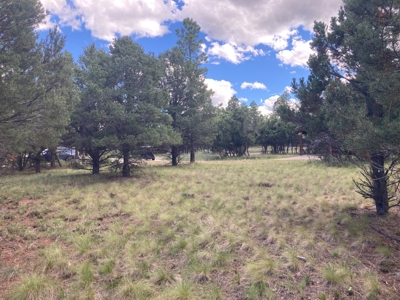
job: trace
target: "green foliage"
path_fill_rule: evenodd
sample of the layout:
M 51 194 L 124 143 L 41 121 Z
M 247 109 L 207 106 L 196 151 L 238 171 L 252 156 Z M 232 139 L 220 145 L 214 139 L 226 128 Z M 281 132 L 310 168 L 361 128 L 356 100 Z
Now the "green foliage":
M 224 156 L 238 156 L 249 155 L 248 151 L 249 147 L 255 145 L 260 133 L 260 127 L 263 119 L 259 112 L 256 104 L 253 101 L 250 106 L 241 105 L 237 97 L 233 96 L 229 101 L 226 109 L 220 109 L 217 121 L 217 135 L 214 141 L 212 149 L 216 152 L 223 153 Z
M 0 59 L 1 63 L 0 98 L 1 109 L 0 114 L 0 151 L 13 153 L 28 152 L 40 153 L 44 148 L 56 146 L 69 121 L 69 114 L 76 101 L 76 95 L 72 80 L 73 59 L 71 55 L 63 50 L 65 39 L 56 28 L 51 29 L 45 40 L 37 41 L 38 36 L 34 29 L 44 20 L 45 13 L 40 1 L 32 0 L 22 1 L 3 1 L 0 5 Z M 37 162 L 37 172 L 40 172 L 40 162 Z
M 397 43 L 400 37 L 399 12 L 400 5 L 397 1 L 387 0 L 376 1 L 344 0 L 344 6 L 340 9 L 337 17 L 333 17 L 329 27 L 321 22 L 315 22 L 312 46 L 317 53 L 310 56 L 308 63 L 311 73 L 306 83 L 302 80 L 291 85 L 301 101 L 300 111 L 306 113 L 309 127 L 305 129 L 319 134 L 321 143 L 328 147 L 335 147 L 360 159 L 370 162 L 369 169 L 361 165 L 364 178 L 356 183 L 360 193 L 366 198 L 374 199 L 378 214 L 387 214 L 391 197 L 387 187 L 391 185 L 390 177 L 399 153 L 400 103 L 398 82 L 400 78 Z M 385 160 L 392 162 L 385 169 Z M 323 121 L 318 129 L 318 120 Z
M 164 73 L 162 83 L 163 88 L 168 93 L 169 98 L 166 110 L 172 118 L 172 125 L 175 131 L 181 135 L 182 139 L 182 143 L 175 143 L 171 152 L 173 165 L 177 165 L 179 156 L 185 152 L 191 152 L 190 161 L 195 162 L 195 151 L 201 149 L 205 149 L 210 147 L 215 135 L 214 122 L 215 108 L 212 104 L 211 99 L 212 91 L 209 91 L 204 81 L 207 70 L 201 66 L 208 59 L 202 49 L 203 42 L 199 37 L 200 28 L 196 22 L 191 19 L 186 18 L 183 22 L 183 28 L 177 30 L 176 33 L 178 37 L 177 47 L 160 55 L 160 59 L 164 64 Z
M 45 277 L 34 274 L 32 275 L 23 277 L 21 283 L 18 284 L 12 287 L 7 298 L 7 299 L 11 300 L 34 299 L 38 300 L 45 299 L 57 299 L 57 285 L 51 280 Z
M 295 132 L 296 128 L 294 124 L 290 122 L 285 122 L 275 114 L 272 114 L 264 120 L 261 126 L 260 133 L 259 142 L 266 150 L 268 146 L 272 146 L 273 150 L 275 154 L 280 152 L 282 148 L 284 148 L 290 145 L 297 145 L 298 141 L 298 138 Z
M 134 150 L 138 151 L 143 146 L 155 146 L 166 145 L 179 141 L 179 137 L 172 129 L 170 116 L 163 111 L 167 101 L 165 92 L 159 87 L 161 72 L 159 61 L 151 54 L 145 54 L 141 46 L 134 42 L 128 37 L 123 37 L 114 40 L 109 54 L 102 50 L 96 49 L 94 45 L 88 46 L 80 60 L 80 67 L 77 73 L 77 82 L 81 92 L 81 102 L 75 109 L 71 126 L 73 130 L 70 137 L 79 148 L 86 150 L 93 160 L 93 173 L 98 173 L 102 155 L 104 154 L 106 149 L 121 150 L 123 161 L 122 171 L 124 176 L 130 176 L 130 153 Z

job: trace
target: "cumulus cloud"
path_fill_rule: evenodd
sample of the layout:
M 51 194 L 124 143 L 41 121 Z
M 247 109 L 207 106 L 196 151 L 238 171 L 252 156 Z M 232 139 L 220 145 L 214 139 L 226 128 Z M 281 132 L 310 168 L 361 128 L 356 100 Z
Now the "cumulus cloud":
M 300 38 L 302 37 L 294 37 L 292 40 L 292 50 L 284 50 L 277 52 L 276 57 L 284 64 L 289 65 L 293 67 L 298 66 L 302 67 L 306 65 L 310 55 L 314 52 L 313 51 L 310 46 L 310 41 L 305 41 Z
M 280 95 L 274 95 L 262 101 L 262 105 L 260 106 L 259 107 L 259 111 L 264 115 L 268 115 L 272 113 L 275 102 L 279 99 Z M 298 103 L 295 98 L 290 98 L 289 101 L 289 106 L 294 109 L 298 109 Z M 286 86 L 284 90 L 284 92 L 292 93 L 292 89 L 290 86 Z
M 212 101 L 215 106 L 221 105 L 224 107 L 226 107 L 230 98 L 234 95 L 236 94 L 236 92 L 233 88 L 231 82 L 224 80 L 216 80 L 207 78 L 205 81 L 209 89 L 213 90 L 214 93 L 212 97 Z
M 254 89 L 258 89 L 267 90 L 267 87 L 262 83 L 255 81 L 257 82 L 251 83 L 247 82 L 243 82 L 241 85 L 241 89 L 245 89 L 247 88 Z
M 263 105 L 259 106 L 259 111 L 264 115 L 268 115 L 272 113 L 273 112 L 273 108 L 274 104 L 276 101 L 280 96 L 278 95 L 274 95 L 263 101 Z
M 248 98 L 242 97 L 238 99 L 239 101 L 244 102 L 248 102 Z
M 208 55 L 211 59 L 216 58 L 220 59 L 224 59 L 235 64 L 238 64 L 246 60 L 249 60 L 253 56 L 265 55 L 264 51 L 260 49 L 256 49 L 251 46 L 239 46 L 234 43 L 229 43 L 221 44 L 217 42 L 211 42 L 210 47 L 207 52 Z
M 312 30 L 314 19 L 329 22 L 331 16 L 336 15 L 343 0 L 320 0 L 317 6 L 314 0 L 281 0 L 255 0 L 249 1 L 233 0 L 115 0 L 40 0 L 44 6 L 53 16 L 57 16 L 59 25 L 71 26 L 74 30 L 84 27 L 91 31 L 93 36 L 110 42 L 117 35 L 135 35 L 139 37 L 146 36 L 150 37 L 161 36 L 168 32 L 168 21 L 182 20 L 186 17 L 191 17 L 200 25 L 202 29 L 209 37 L 209 41 L 214 41 L 211 52 L 216 56 L 238 63 L 246 59 L 251 55 L 262 55 L 255 52 L 254 48 L 246 48 L 262 44 L 267 45 L 277 51 L 287 49 L 289 39 L 296 34 L 296 28 L 302 26 L 307 30 Z
M 272 0 L 254 0 L 250 1 L 234 0 L 183 0 L 183 5 L 182 10 L 177 12 L 177 16 L 182 19 L 186 17 L 190 17 L 197 21 L 207 35 L 213 40 L 217 40 L 236 44 L 254 46 L 260 44 L 264 44 L 269 46 L 276 50 L 284 50 L 287 46 L 287 40 L 295 34 L 293 29 L 303 26 L 307 30 L 312 30 L 314 20 L 329 22 L 331 16 L 336 15 L 339 9 L 342 4 L 342 0 L 320 0 L 317 6 L 315 0 L 286 0 L 282 1 Z
M 64 0 L 41 0 L 42 5 L 46 10 L 50 11 L 52 15 L 56 15 L 58 17 L 59 21 L 58 20 L 59 25 L 64 26 L 64 25 L 69 26 L 76 30 L 81 28 L 80 12 L 76 8 L 73 4 L 69 4 Z M 50 15 L 46 17 L 47 24 L 41 25 L 38 29 L 47 29 L 55 25 L 51 19 Z
M 162 1 L 156 0 L 132 0 L 128 1 L 122 0 L 116 0 L 112 1 L 106 0 L 72 0 L 68 2 L 65 0 L 41 0 L 44 7 L 54 15 L 58 16 L 60 25 L 70 26 L 74 29 L 79 29 L 83 26 L 87 29 L 91 31 L 94 37 L 108 41 L 111 41 L 117 35 L 135 35 L 141 37 L 145 36 L 154 37 L 163 35 L 169 31 L 167 26 L 164 22 L 170 20 L 174 20 L 177 7 L 173 0 L 166 0 Z

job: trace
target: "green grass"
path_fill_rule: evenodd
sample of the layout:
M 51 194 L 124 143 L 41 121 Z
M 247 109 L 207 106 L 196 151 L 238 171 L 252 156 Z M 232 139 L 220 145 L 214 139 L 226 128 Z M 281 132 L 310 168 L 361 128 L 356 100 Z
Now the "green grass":
M 130 178 L 122 178 L 115 174 L 106 173 L 94 176 L 85 171 L 65 169 L 46 171 L 39 175 L 14 174 L 0 177 L 0 236 L 7 245 L 23 245 L 15 255 L 23 258 L 29 250 L 32 258 L 26 265 L 7 263 L 0 273 L 0 281 L 8 282 L 6 295 L 11 299 L 45 299 L 49 297 L 67 299 L 92 299 L 99 297 L 106 299 L 258 299 L 329 299 L 349 297 L 349 287 L 355 299 L 398 299 L 400 294 L 392 288 L 396 282 L 395 271 L 400 268 L 398 247 L 371 229 L 369 224 L 384 229 L 386 233 L 396 237 L 396 215 L 390 215 L 384 219 L 371 216 L 372 201 L 362 199 L 355 191 L 352 179 L 358 177 L 357 169 L 350 167 L 327 167 L 320 162 L 299 161 L 277 161 L 261 155 L 254 159 L 212 160 L 175 167 L 165 166 L 165 162 L 150 163 Z

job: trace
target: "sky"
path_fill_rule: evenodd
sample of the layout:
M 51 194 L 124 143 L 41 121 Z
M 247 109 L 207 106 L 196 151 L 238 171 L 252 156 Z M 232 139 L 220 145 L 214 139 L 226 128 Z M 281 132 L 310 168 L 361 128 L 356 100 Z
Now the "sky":
M 83 49 L 93 43 L 99 48 L 108 49 L 114 38 L 127 35 L 142 46 L 146 52 L 161 53 L 175 46 L 177 39 L 175 30 L 181 27 L 183 18 L 192 18 L 201 28 L 201 38 L 204 43 L 204 50 L 208 55 L 206 83 L 214 92 L 212 98 L 213 104 L 226 106 L 230 98 L 234 95 L 244 104 L 250 104 L 253 100 L 258 104 L 262 113 L 267 114 L 271 112 L 275 101 L 284 91 L 288 89 L 293 78 L 307 77 L 309 73 L 306 63 L 312 51 L 309 44 L 312 38 L 312 29 L 315 20 L 329 23 L 331 17 L 336 16 L 343 0 L 164 0 L 40 0 L 44 7 L 49 13 L 45 23 L 40 26 L 40 35 L 45 35 L 47 29 L 57 25 L 66 37 L 66 50 L 72 53 L 76 62 L 83 51 Z

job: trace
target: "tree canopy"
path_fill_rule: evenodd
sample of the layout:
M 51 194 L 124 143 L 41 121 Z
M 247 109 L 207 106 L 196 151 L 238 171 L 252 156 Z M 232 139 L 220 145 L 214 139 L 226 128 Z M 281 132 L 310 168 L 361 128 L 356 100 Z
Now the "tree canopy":
M 45 12 L 40 2 L 35 0 L 11 1 L 1 1 L 0 8 L 0 102 L 1 106 L 0 115 L 0 149 L 4 152 L 15 152 L 26 151 L 38 153 L 45 147 L 55 146 L 60 140 L 60 136 L 69 121 L 69 113 L 76 99 L 72 78 L 73 61 L 71 55 L 63 50 L 65 43 L 65 38 L 59 33 L 57 28 L 50 30 L 46 39 L 39 41 L 35 28 L 44 20 Z
M 311 73 L 307 81 L 294 82 L 293 86 L 297 95 L 301 101 L 300 111 L 307 113 L 314 124 L 320 124 L 320 130 L 330 137 L 329 142 L 342 149 L 361 160 L 369 163 L 369 168 L 364 168 L 362 163 L 364 179 L 356 183 L 363 197 L 374 199 L 378 214 L 387 214 L 392 196 L 390 176 L 398 157 L 400 128 L 399 67 L 399 47 L 398 43 L 400 31 L 399 14 L 400 2 L 391 0 L 366 1 L 358 0 L 344 0 L 337 17 L 333 17 L 329 27 L 320 21 L 314 24 L 314 35 L 312 46 L 316 52 L 308 61 Z M 388 161 L 389 166 L 384 165 Z

